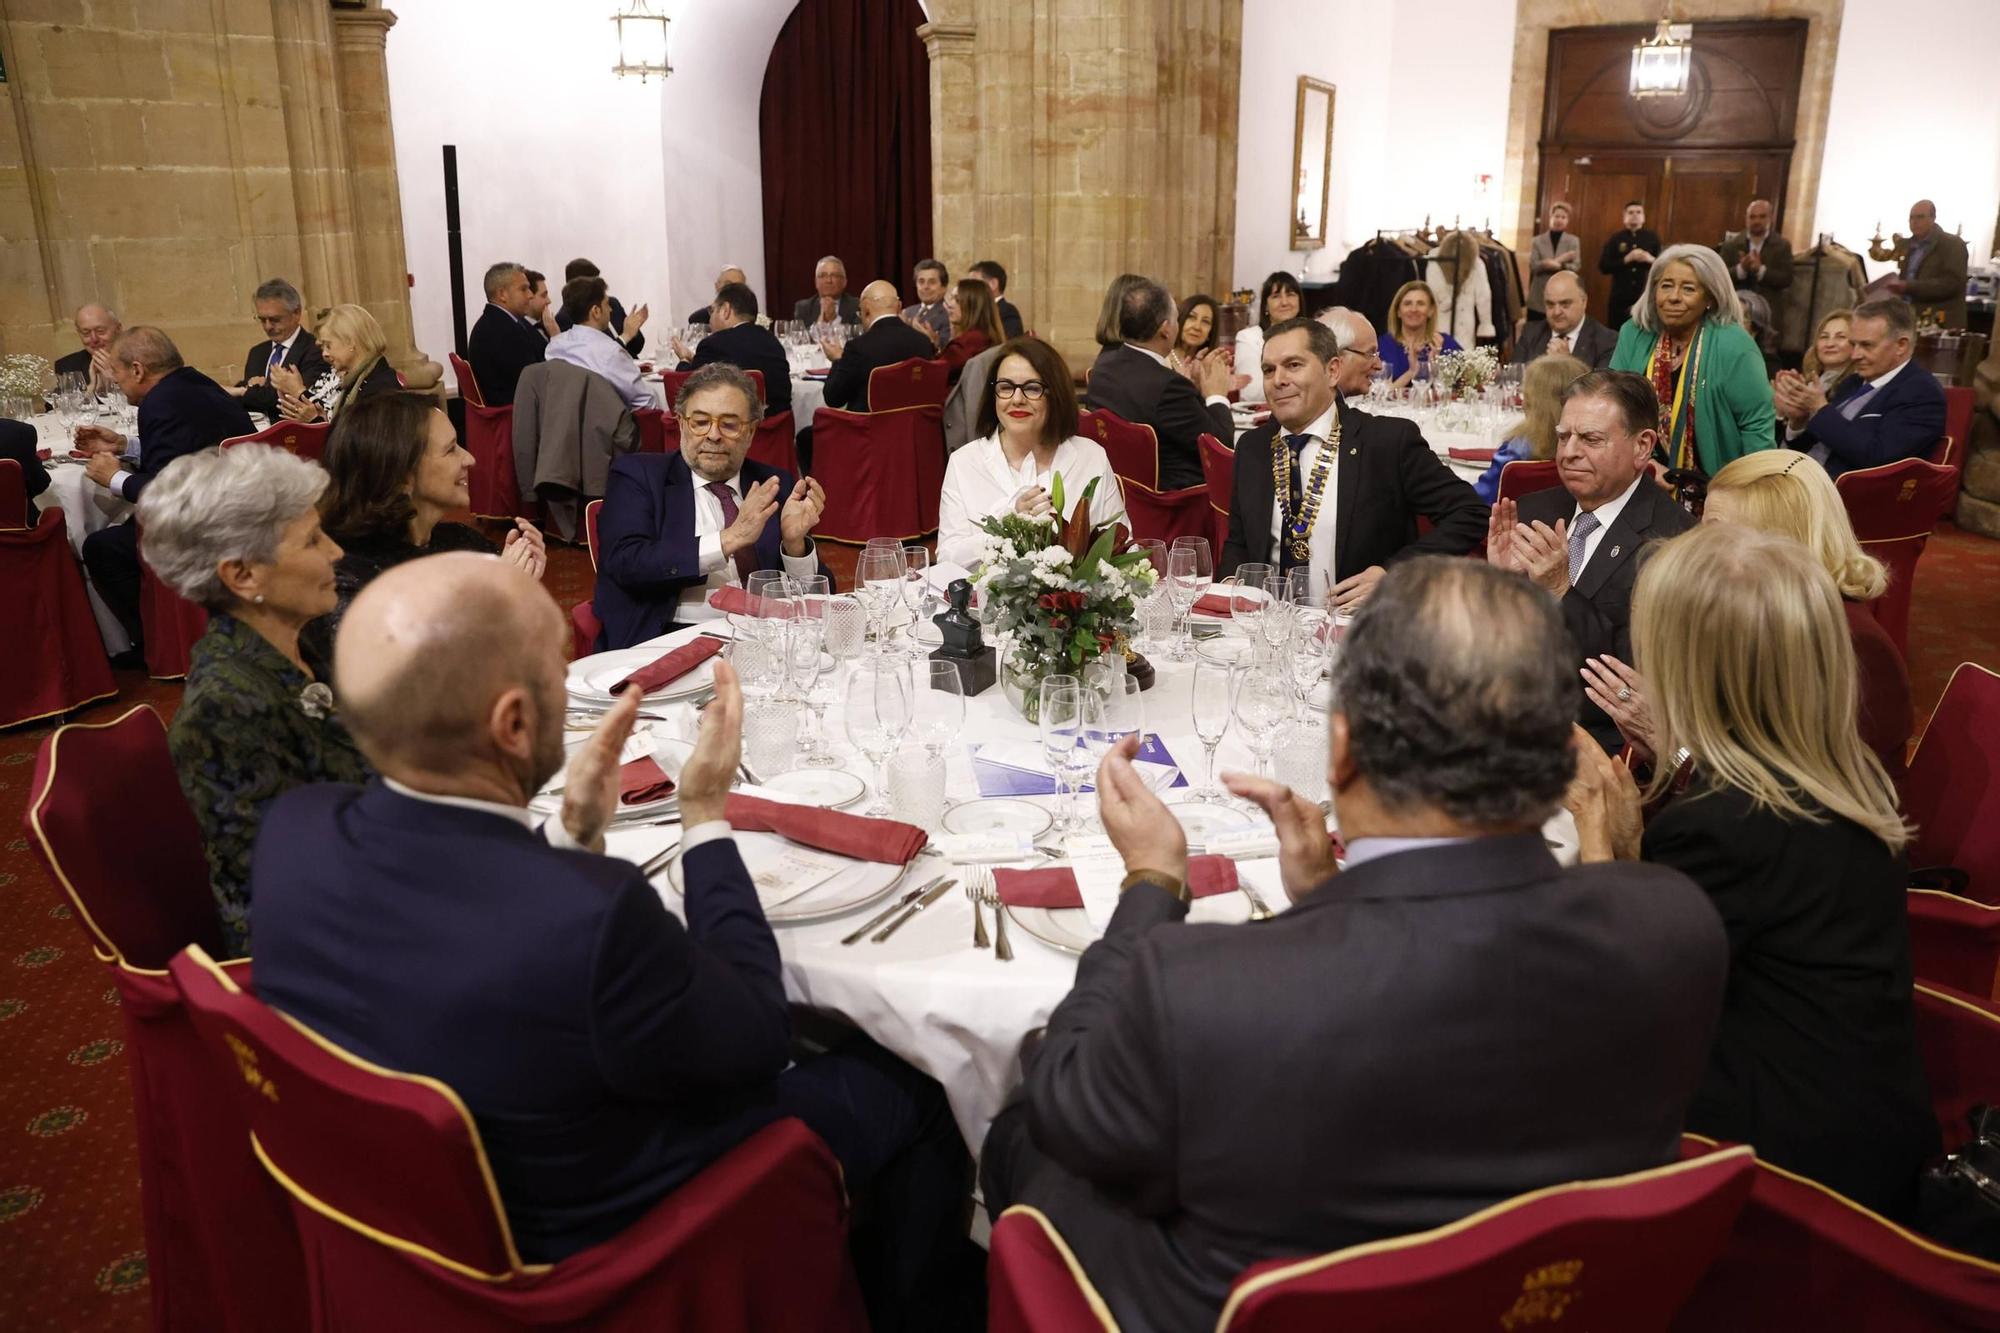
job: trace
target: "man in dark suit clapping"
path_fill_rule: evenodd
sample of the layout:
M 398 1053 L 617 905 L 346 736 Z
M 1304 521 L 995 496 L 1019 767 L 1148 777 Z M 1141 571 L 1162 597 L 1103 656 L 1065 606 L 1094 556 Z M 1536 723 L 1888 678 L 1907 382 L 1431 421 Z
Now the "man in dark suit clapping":
M 317 385 L 330 369 L 313 334 L 301 325 L 302 298 L 296 288 L 285 279 L 271 279 L 258 286 L 253 299 L 257 318 L 264 331 L 265 340 L 248 349 L 242 381 L 229 392 L 241 399 L 245 410 L 274 418 L 279 415 L 278 395 L 270 380 L 274 371 L 282 366 L 296 370 L 307 390 Z
M 846 290 L 848 281 L 844 263 L 839 257 L 830 255 L 819 260 L 815 267 L 815 295 L 798 301 L 795 306 L 794 320 L 810 324 L 853 324 L 860 320 L 860 311 L 855 297 Z
M 468 336 L 467 359 L 487 406 L 512 405 L 520 374 L 528 366 L 545 361 L 547 342 L 529 319 L 533 293 L 524 266 L 506 261 L 489 266 L 483 281 L 488 303 Z
M 1915 335 L 1914 315 L 1908 303 L 1895 299 L 1879 299 L 1856 306 L 1851 319 L 1852 371 L 1829 398 L 1817 379 L 1807 379 L 1794 371 L 1781 371 L 1774 386 L 1775 405 L 1786 422 L 1786 446 L 1808 452 L 1834 477 L 1851 470 L 1880 466 L 1927 454 L 1945 434 L 1946 399 L 1934 375 L 1911 365 Z
M 1553 351 L 1575 357 L 1595 369 L 1605 369 L 1616 346 L 1617 334 L 1587 314 L 1586 294 L 1581 280 L 1570 272 L 1559 272 L 1549 278 L 1544 291 L 1544 319 L 1528 322 L 1515 348 L 1512 363 L 1523 365 Z
M 670 344 L 683 372 L 719 362 L 762 373 L 764 381 L 767 414 L 791 410 L 790 364 L 783 347 L 769 330 L 758 323 L 758 303 L 753 291 L 745 283 L 735 282 L 723 285 L 711 306 L 707 323 L 710 331 L 692 351 L 677 334 Z
M 876 280 L 863 289 L 858 316 L 865 329 L 859 337 L 843 345 L 829 341 L 822 345 L 833 364 L 825 385 L 825 405 L 851 411 L 870 411 L 868 396 L 870 375 L 876 369 L 914 358 L 936 358 L 937 350 L 928 336 L 900 319 L 900 298 L 895 286 L 885 280 Z
M 1541 832 L 1571 784 L 1577 686 L 1555 605 L 1524 581 L 1475 561 L 1423 558 L 1392 569 L 1348 630 L 1335 665 L 1328 774 L 1346 858 L 1341 870 L 1319 806 L 1273 781 L 1226 773 L 1228 786 L 1272 815 L 1289 909 L 1250 925 L 1188 924 L 1187 846 L 1180 824 L 1131 768 L 1132 742 L 1116 746 L 1097 774 L 1102 821 L 1128 872 L 1118 905 L 1025 1068 L 1022 1096 L 996 1119 L 983 1148 L 984 1201 L 995 1215 L 1014 1202 L 1040 1207 L 1057 1226 L 1122 1328 L 1211 1328 L 1234 1279 L 1251 1264 L 1421 1231 L 1538 1187 L 1666 1165 L 1676 1159 L 1684 1113 L 1705 1072 L 1728 969 L 1728 939 L 1708 897 L 1680 872 L 1632 862 L 1563 869 Z
M 1202 354 L 1199 361 L 1200 388 L 1167 365 L 1166 356 L 1179 335 L 1178 312 L 1164 285 L 1148 279 L 1128 287 L 1119 306 L 1118 335 L 1124 341 L 1105 347 L 1093 363 L 1082 401 L 1087 409 L 1108 411 L 1131 423 L 1152 426 L 1157 440 L 1160 489 L 1173 490 L 1203 484 L 1198 438 L 1206 432 L 1226 443 L 1234 436 L 1228 397 L 1235 379 L 1226 352 L 1216 348 Z

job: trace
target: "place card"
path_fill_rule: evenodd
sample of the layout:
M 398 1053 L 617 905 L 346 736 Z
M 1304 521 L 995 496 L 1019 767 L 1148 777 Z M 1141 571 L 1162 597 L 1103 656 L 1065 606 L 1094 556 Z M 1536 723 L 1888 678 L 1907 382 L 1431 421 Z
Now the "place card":
M 980 862 L 998 862 L 1025 859 L 1035 853 L 1030 839 L 1022 834 L 1003 831 L 989 831 L 974 833 L 939 833 L 932 835 L 931 845 L 948 860 L 957 863 Z
M 1122 883 L 1127 872 L 1121 857 L 1106 835 L 1071 835 L 1065 844 L 1087 918 L 1099 934 L 1105 930 L 1120 901 Z
M 1241 860 L 1275 857 L 1279 854 L 1279 843 L 1275 829 L 1267 824 L 1209 834 L 1204 846 L 1205 853 Z
M 775 907 L 804 894 L 853 866 L 851 859 L 790 843 L 780 845 L 753 838 L 738 838 L 737 844 L 760 900 L 766 908 Z

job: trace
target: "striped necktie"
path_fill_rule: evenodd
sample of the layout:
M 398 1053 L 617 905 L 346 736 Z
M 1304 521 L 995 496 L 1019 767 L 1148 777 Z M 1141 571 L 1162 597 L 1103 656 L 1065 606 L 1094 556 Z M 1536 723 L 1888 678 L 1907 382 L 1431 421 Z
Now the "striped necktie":
M 1599 525 L 1599 520 L 1594 512 L 1585 512 L 1578 515 L 1568 534 L 1568 577 L 1572 586 L 1576 583 L 1585 562 L 1586 541 L 1589 534 L 1595 531 Z

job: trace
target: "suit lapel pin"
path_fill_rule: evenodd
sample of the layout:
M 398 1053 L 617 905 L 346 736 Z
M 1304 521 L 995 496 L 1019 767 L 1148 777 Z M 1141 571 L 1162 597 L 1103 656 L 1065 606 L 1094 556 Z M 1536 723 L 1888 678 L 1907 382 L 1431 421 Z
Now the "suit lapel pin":
M 1615 558 L 1619 556 L 1621 548 L 1620 546 L 1614 545 L 1609 552 L 1609 558 Z
M 1350 446 L 1349 451 L 1348 450 L 1350 456 L 1358 456 L 1358 447 L 1354 446 Z

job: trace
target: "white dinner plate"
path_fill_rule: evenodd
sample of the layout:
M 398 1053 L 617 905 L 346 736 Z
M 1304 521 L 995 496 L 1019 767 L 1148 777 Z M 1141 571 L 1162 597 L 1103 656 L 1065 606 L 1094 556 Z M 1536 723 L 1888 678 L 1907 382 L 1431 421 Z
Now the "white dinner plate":
M 1191 800 L 1169 804 L 1168 808 L 1183 826 L 1190 851 L 1199 851 L 1213 835 L 1251 825 L 1254 821 L 1251 815 L 1240 807 L 1211 802 Z
M 1053 813 L 1045 807 L 1023 800 L 1008 798 L 986 798 L 961 802 L 945 812 L 940 824 L 945 832 L 964 834 L 1001 833 L 1015 835 L 1031 841 L 1050 829 L 1054 822 Z
M 669 775 L 678 774 L 694 750 L 692 744 L 682 739 L 634 731 L 621 752 L 621 762 L 629 762 L 642 756 L 652 755 Z M 633 805 L 622 804 L 612 816 L 612 824 L 643 822 L 670 816 L 677 811 L 678 801 L 675 793 L 654 801 Z M 567 775 L 567 764 L 548 786 L 528 802 L 531 812 L 552 816 L 560 814 Z M 576 735 L 565 744 L 570 756 L 588 739 L 588 735 Z
M 765 906 L 765 918 L 773 924 L 804 924 L 834 917 L 865 907 L 883 898 L 900 883 L 908 866 L 854 860 L 833 877 L 800 894 Z M 748 860 L 754 858 L 759 851 L 774 851 L 790 844 L 775 833 L 739 831 L 733 835 Z M 683 859 L 677 855 L 667 868 L 667 884 L 676 894 L 683 894 Z
M 834 769 L 794 769 L 764 780 L 760 785 L 797 797 L 803 803 L 830 809 L 844 809 L 861 801 L 866 796 L 866 785 L 860 777 L 847 771 Z
M 608 701 L 612 699 L 611 688 L 629 675 L 664 656 L 658 649 L 638 649 L 601 654 L 581 661 L 588 664 L 580 674 L 573 663 L 567 686 L 572 694 L 583 699 Z M 709 658 L 673 682 L 648 693 L 648 699 L 680 699 L 712 689 L 714 681 L 714 665 L 719 655 Z

